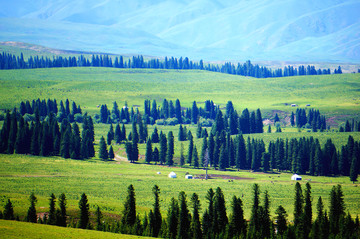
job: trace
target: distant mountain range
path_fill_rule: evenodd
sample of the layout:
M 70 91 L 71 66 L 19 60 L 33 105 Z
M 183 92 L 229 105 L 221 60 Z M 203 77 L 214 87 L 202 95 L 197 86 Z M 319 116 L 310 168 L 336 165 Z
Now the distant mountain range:
M 316 61 L 333 62 L 360 62 L 360 0 L 324 0 L 320 1 L 306 0 L 229 0 L 225 1 L 215 0 L 75 0 L 12 0 L 2 2 L 0 12 L 0 41 L 21 41 L 60 49 L 160 56 L 188 56 L 195 60 L 203 59 L 208 61 L 227 60 L 245 60 L 249 59 L 259 61 L 265 60 L 300 61 L 312 62 Z

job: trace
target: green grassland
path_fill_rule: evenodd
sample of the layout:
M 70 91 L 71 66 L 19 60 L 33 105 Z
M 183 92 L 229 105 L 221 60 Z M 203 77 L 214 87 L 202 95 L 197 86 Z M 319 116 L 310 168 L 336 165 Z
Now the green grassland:
M 95 238 L 103 238 L 107 239 L 120 238 L 130 239 L 143 238 L 147 238 L 145 237 L 134 236 L 121 234 L 121 235 L 113 233 L 85 230 L 70 228 L 66 228 L 44 225 L 23 222 L 11 221 L 0 220 L 0 232 L 1 238 L 12 238 L 16 239 L 25 238 L 33 239 L 44 238 L 52 238 L 56 239 L 71 238 Z
M 182 106 L 189 107 L 195 99 L 202 107 L 201 102 L 210 99 L 222 107 L 231 99 L 237 111 L 246 108 L 253 110 L 259 107 L 267 118 L 274 109 L 289 112 L 296 110 L 286 104 L 298 104 L 300 108 L 308 104 L 330 117 L 335 116 L 359 116 L 359 106 L 360 74 L 352 74 L 290 77 L 260 79 L 196 70 L 182 70 L 130 69 L 96 68 L 64 68 L 56 69 L 47 69 L 4 70 L 0 72 L 0 109 L 11 108 L 19 105 L 20 101 L 41 98 L 54 98 L 58 100 L 65 99 L 73 100 L 91 114 L 100 112 L 96 105 L 107 104 L 111 109 L 113 101 L 117 101 L 119 105 L 123 105 L 126 100 L 129 105 L 139 105 L 142 112 L 143 103 L 145 99 L 156 99 L 159 105 L 164 98 L 171 100 L 180 99 Z
M 189 180 L 184 178 L 186 173 L 197 175 L 206 174 L 203 169 L 182 168 L 141 164 L 132 164 L 128 162 L 102 162 L 98 160 L 85 161 L 65 159 L 54 157 L 45 158 L 41 157 L 20 155 L 2 155 L 0 159 L 0 207 L 3 207 L 7 198 L 11 198 L 16 215 L 24 216 L 29 205 L 28 198 L 32 191 L 38 197 L 37 212 L 44 212 L 48 211 L 48 197 L 52 193 L 58 196 L 64 191 L 68 199 L 68 210 L 71 217 L 76 218 L 78 214 L 78 203 L 81 195 L 84 191 L 88 196 L 91 211 L 94 213 L 98 204 L 106 217 L 118 218 L 122 211 L 128 185 L 133 184 L 135 188 L 138 212 L 142 215 L 152 209 L 153 199 L 151 189 L 154 184 L 158 185 L 161 190 L 161 208 L 164 216 L 172 196 L 177 198 L 179 191 L 185 191 L 189 198 L 192 193 L 199 194 L 203 211 L 207 207 L 205 197 L 206 191 L 210 188 L 222 187 L 229 209 L 231 196 L 236 195 L 243 199 L 245 215 L 249 219 L 252 200 L 252 184 L 258 183 L 262 192 L 268 189 L 271 200 L 271 212 L 273 216 L 275 210 L 280 204 L 284 206 L 292 220 L 293 215 L 294 182 L 290 180 L 291 174 L 287 173 L 272 174 L 254 173 L 247 171 L 221 171 L 209 170 L 209 175 L 226 175 L 208 180 L 195 179 Z M 302 186 L 308 181 L 311 182 L 314 207 L 318 197 L 322 196 L 326 207 L 328 207 L 330 189 L 337 184 L 341 184 L 345 195 L 346 210 L 354 216 L 360 214 L 360 206 L 359 202 L 360 194 L 358 184 L 352 184 L 348 177 L 323 177 L 303 176 Z M 175 179 L 170 179 L 166 176 L 172 171 L 176 172 L 179 177 Z M 229 178 L 240 177 L 244 179 L 229 182 Z
M 7 70 L 0 71 L 0 109 L 9 109 L 19 106 L 20 102 L 26 100 L 54 98 L 58 100 L 72 99 L 91 115 L 99 113 L 98 105 L 106 103 L 111 110 L 113 101 L 117 101 L 120 107 L 126 101 L 130 105 L 139 105 L 142 112 L 144 99 L 156 100 L 160 105 L 164 98 L 171 100 L 180 99 L 182 107 L 190 107 L 195 99 L 200 107 L 204 101 L 210 99 L 223 108 L 230 99 L 237 110 L 261 108 L 264 118 L 273 117 L 275 111 L 284 115 L 296 109 L 284 104 L 298 104 L 301 108 L 309 104 L 333 121 L 339 123 L 346 118 L 360 118 L 359 106 L 360 74 L 291 77 L 259 79 L 202 71 L 189 71 L 143 69 L 81 68 Z M 121 212 L 128 185 L 133 184 L 136 190 L 137 208 L 142 216 L 152 208 L 153 199 L 151 189 L 155 183 L 161 188 L 161 208 L 164 216 L 171 198 L 176 197 L 180 191 L 185 191 L 189 197 L 194 192 L 199 194 L 203 212 L 206 207 L 205 194 L 209 188 L 221 187 L 224 192 L 229 210 L 232 195 L 240 196 L 243 200 L 246 219 L 250 219 L 251 195 L 251 188 L 254 183 L 258 183 L 262 192 L 268 189 L 271 199 L 271 212 L 273 216 L 276 206 L 283 205 L 292 220 L 293 214 L 294 182 L 290 181 L 290 173 L 274 174 L 252 173 L 248 171 L 220 171 L 210 170 L 210 174 L 227 175 L 207 180 L 186 180 L 184 177 L 187 172 L 194 175 L 205 174 L 203 169 L 182 168 L 143 164 L 143 157 L 137 165 L 126 162 L 102 162 L 96 158 L 84 161 L 64 159 L 57 157 L 46 158 L 26 155 L 0 155 L 0 208 L 3 208 L 6 199 L 11 198 L 17 215 L 25 216 L 28 206 L 28 197 L 33 191 L 39 200 L 37 206 L 38 213 L 48 211 L 48 197 L 52 192 L 57 196 L 64 191 L 68 199 L 68 209 L 70 216 L 77 218 L 79 197 L 84 191 L 88 196 L 93 213 L 98 204 L 107 218 L 111 217 L 118 219 Z M 302 185 L 311 180 L 313 195 L 313 207 L 319 195 L 323 197 L 326 209 L 328 207 L 330 189 L 337 184 L 342 184 L 347 210 L 354 216 L 360 214 L 360 190 L 357 184 L 352 184 L 348 177 L 320 177 L 304 176 Z M 295 138 L 312 136 L 319 139 L 322 146 L 329 137 L 337 147 L 346 144 L 349 135 L 360 141 L 360 133 L 308 132 L 304 129 L 300 132 L 294 128 L 287 127 L 280 133 L 269 133 L 249 135 L 253 138 L 263 139 L 266 144 L 278 138 Z M 181 143 L 187 155 L 188 142 L 177 142 L 178 126 L 157 126 L 158 130 L 167 134 L 172 129 L 175 137 L 175 163 L 179 161 Z M 95 124 L 96 145 L 101 136 L 106 136 L 109 125 Z M 115 151 L 124 156 L 124 145 L 113 145 Z M 178 179 L 168 179 L 167 174 L 172 171 L 178 174 Z M 200 154 L 202 138 L 194 140 Z M 139 144 L 140 155 L 145 155 L 145 145 Z M 186 127 L 195 134 L 196 126 L 191 125 Z M 236 177 L 247 179 L 229 181 L 228 177 Z M 148 126 L 149 136 L 153 132 L 154 126 Z M 126 125 L 127 135 L 131 130 L 131 125 Z

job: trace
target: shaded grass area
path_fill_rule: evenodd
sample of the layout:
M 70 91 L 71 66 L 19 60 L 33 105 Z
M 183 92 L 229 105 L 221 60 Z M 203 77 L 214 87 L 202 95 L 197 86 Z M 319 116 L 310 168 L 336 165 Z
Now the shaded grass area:
M 280 110 L 288 112 L 296 110 L 288 105 L 294 103 L 304 108 L 307 103 L 329 116 L 338 115 L 358 115 L 360 80 L 360 74 L 353 74 L 288 77 L 261 79 L 195 70 L 120 69 L 106 68 L 55 68 L 47 69 L 5 70 L 0 72 L 0 81 L 1 85 L 0 92 L 0 109 L 17 107 L 21 101 L 42 98 L 54 98 L 58 100 L 73 100 L 91 114 L 99 113 L 99 109 L 95 106 L 106 103 L 111 110 L 112 102 L 116 100 L 121 107 L 126 100 L 129 105 L 140 105 L 140 112 L 143 108 L 144 99 L 155 99 L 160 105 L 164 98 L 173 100 L 180 99 L 182 106 L 190 107 L 193 101 L 201 102 L 210 99 L 220 106 L 225 106 L 226 102 L 231 100 L 238 111 L 248 108 L 252 110 L 259 108 L 265 113 L 274 110 Z
M 294 182 L 290 180 L 291 174 L 287 173 L 274 174 L 254 173 L 247 171 L 221 171 L 209 170 L 209 174 L 218 175 L 209 180 L 194 179 L 190 180 L 185 179 L 185 174 L 200 175 L 206 172 L 202 169 L 182 168 L 141 164 L 131 164 L 127 162 L 104 162 L 92 160 L 82 161 L 63 159 L 56 157 L 45 158 L 32 156 L 10 155 L 0 155 L 0 208 L 4 206 L 7 198 L 11 198 L 16 215 L 24 216 L 29 205 L 28 198 L 33 191 L 39 200 L 37 206 L 38 212 L 48 212 L 48 197 L 52 192 L 58 197 L 63 191 L 68 199 L 68 210 L 72 218 L 78 218 L 78 202 L 82 193 L 85 192 L 88 196 L 91 211 L 95 212 L 97 204 L 106 215 L 117 218 L 122 211 L 128 185 L 133 184 L 135 188 L 138 212 L 143 215 L 152 208 L 153 200 L 151 189 L 155 184 L 161 188 L 161 211 L 165 216 L 171 197 L 177 198 L 180 191 L 185 191 L 189 197 L 194 193 L 198 193 L 202 206 L 203 213 L 207 206 L 205 198 L 206 193 L 209 188 L 221 187 L 224 193 L 229 213 L 231 199 L 234 194 L 242 198 L 246 219 L 250 218 L 252 199 L 252 187 L 254 183 L 258 183 L 262 192 L 268 189 L 271 200 L 271 213 L 274 217 L 275 210 L 281 203 L 287 211 L 291 220 L 293 215 Z M 319 196 L 322 196 L 326 209 L 329 204 L 329 195 L 332 185 L 341 184 L 345 195 L 346 210 L 354 216 L 360 214 L 360 190 L 357 184 L 352 184 L 348 177 L 322 177 L 304 176 L 301 183 L 304 188 L 306 181 L 311 181 L 314 211 L 316 202 Z M 171 180 L 166 176 L 173 170 L 179 177 Z M 252 178 L 245 180 L 228 180 L 235 177 Z
M 24 222 L 12 221 L 0 220 L 0 234 L 2 238 L 15 238 L 13 239 L 22 238 L 30 238 L 28 239 L 37 238 L 52 238 L 56 239 L 71 238 L 95 238 L 103 238 L 107 239 L 118 238 L 132 239 L 141 238 L 147 238 L 143 237 L 135 236 L 105 232 L 94 231 L 70 228 L 66 228 L 46 225 L 29 223 Z

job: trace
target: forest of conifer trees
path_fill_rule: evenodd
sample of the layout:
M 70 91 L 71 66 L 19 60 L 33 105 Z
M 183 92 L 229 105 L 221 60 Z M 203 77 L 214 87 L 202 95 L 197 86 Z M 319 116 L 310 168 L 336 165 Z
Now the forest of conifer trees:
M 238 63 L 237 65 L 230 62 L 227 62 L 223 64 L 204 64 L 202 60 L 195 62 L 191 61 L 188 57 L 182 58 L 167 57 L 163 60 L 152 58 L 146 61 L 142 55 L 130 57 L 127 61 L 123 56 L 113 58 L 108 55 L 92 55 L 91 59 L 87 58 L 82 55 L 78 57 L 72 56 L 66 57 L 58 56 L 51 58 L 47 57 L 31 56 L 25 61 L 24 57 L 22 53 L 18 56 L 3 52 L 0 55 L 0 70 L 13 69 L 51 68 L 68 67 L 103 67 L 126 68 L 140 68 L 163 69 L 179 69 L 186 70 L 193 69 L 204 70 L 223 73 L 236 75 L 249 76 L 258 78 L 279 77 L 310 75 L 322 75 L 331 74 L 330 69 L 317 69 L 313 66 L 304 66 L 302 65 L 297 68 L 292 66 L 285 66 L 284 69 L 279 68 L 275 70 L 262 66 L 252 64 L 249 60 L 242 64 Z M 343 74 L 340 66 L 336 70 L 335 68 L 333 74 Z

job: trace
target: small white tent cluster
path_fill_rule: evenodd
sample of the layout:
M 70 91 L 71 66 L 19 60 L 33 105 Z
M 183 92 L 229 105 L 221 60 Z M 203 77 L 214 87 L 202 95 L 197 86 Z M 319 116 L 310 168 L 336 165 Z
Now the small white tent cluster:
M 292 174 L 291 180 L 293 180 L 297 181 L 302 180 L 302 177 L 296 174 L 294 174 L 293 176 Z
M 172 172 L 170 173 L 169 173 L 168 177 L 171 178 L 176 178 L 177 177 L 176 173 Z

